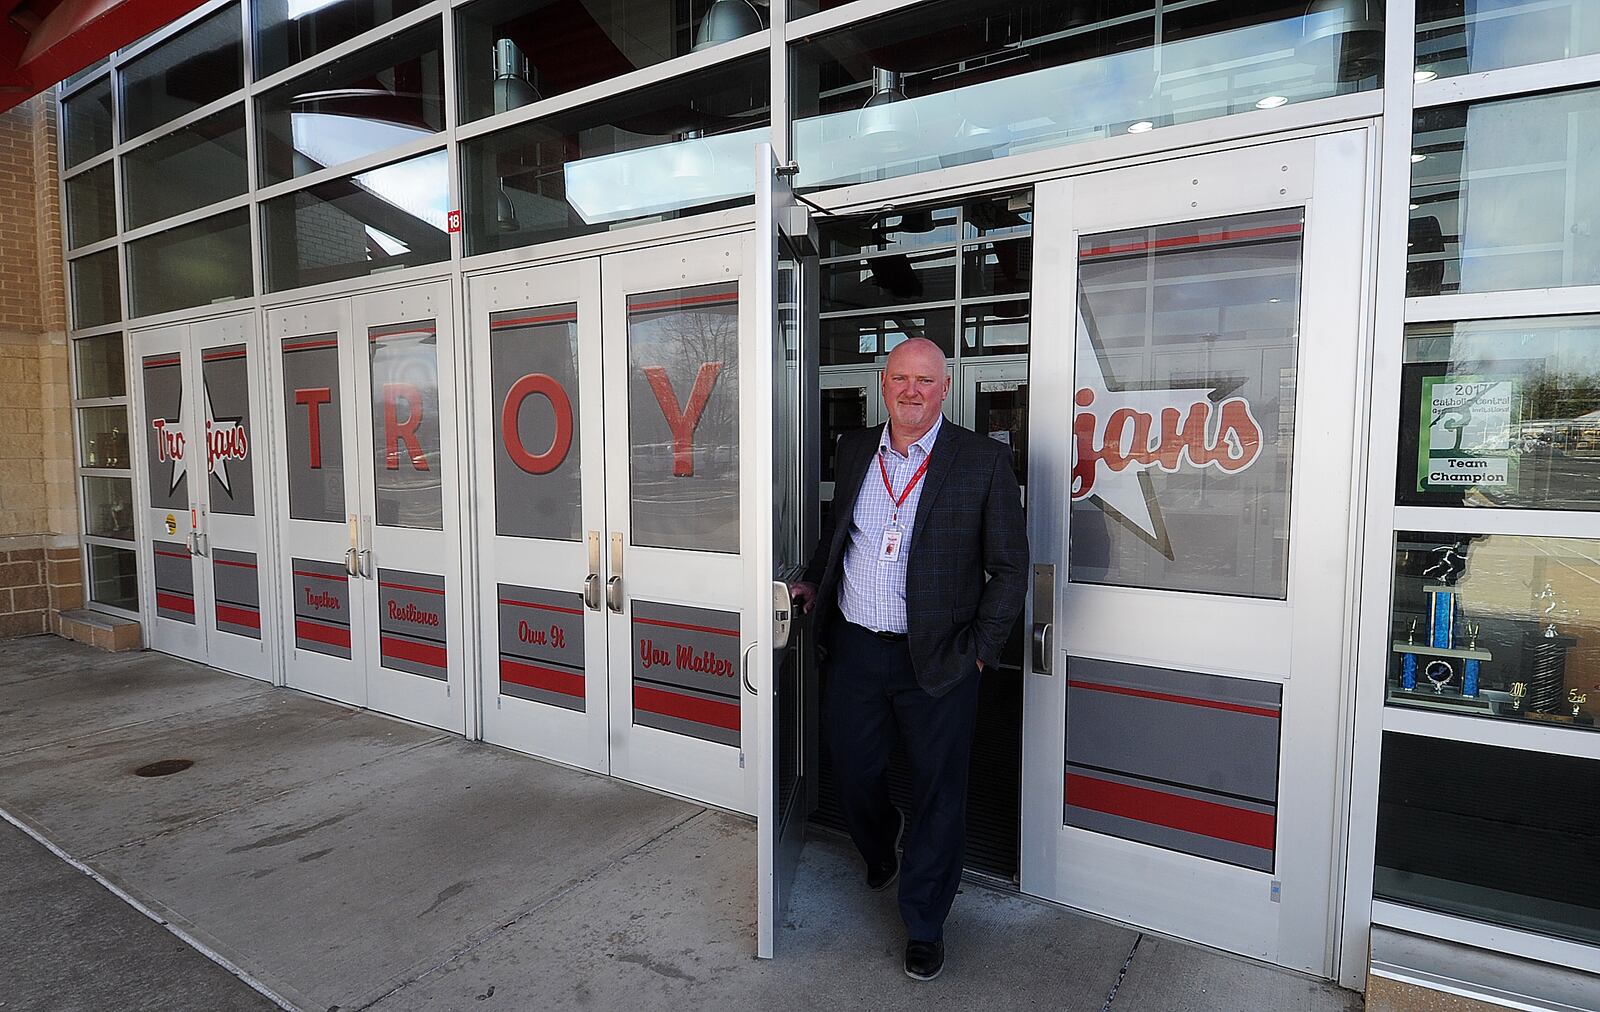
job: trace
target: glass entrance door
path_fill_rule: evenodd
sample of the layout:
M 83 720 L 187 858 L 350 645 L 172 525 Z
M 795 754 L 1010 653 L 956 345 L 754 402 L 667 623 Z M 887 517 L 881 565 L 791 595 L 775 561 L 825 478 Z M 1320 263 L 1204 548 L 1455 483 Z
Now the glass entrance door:
M 1037 326 L 1057 328 L 1033 343 L 1034 388 L 1073 392 L 1029 403 L 1030 534 L 1035 554 L 1033 641 L 1026 690 L 1022 883 L 1024 890 L 1132 923 L 1320 975 L 1331 974 L 1346 720 L 1353 699 L 1346 656 L 1358 359 L 1363 338 L 1362 281 L 1364 134 L 1351 132 L 1108 172 L 1040 185 L 1036 205 L 1038 263 L 1060 265 L 1035 288 Z
M 138 332 L 132 338 L 141 374 L 136 396 L 144 435 L 149 573 L 155 606 L 147 609 L 151 647 L 264 680 L 272 677 L 263 631 L 259 561 L 266 534 L 257 494 L 260 478 L 254 408 L 259 402 L 259 361 L 254 317 L 241 314 Z
M 278 356 L 275 383 L 285 423 L 275 432 L 280 470 L 281 578 L 289 593 L 282 602 L 288 685 L 458 733 L 464 730 L 464 669 L 458 530 L 460 503 L 454 410 L 439 392 L 453 389 L 452 297 L 447 281 L 269 311 L 268 334 Z
M 480 583 L 484 734 L 491 741 L 741 812 L 756 810 L 753 700 L 741 687 L 748 651 L 756 641 L 748 589 L 756 550 L 741 502 L 759 483 L 771 480 L 742 449 L 769 435 L 768 395 L 750 385 L 755 366 L 742 351 L 755 331 L 755 309 L 747 292 L 751 238 L 746 236 L 695 241 L 477 277 L 471 286 L 476 399 L 491 406 L 478 419 L 480 549 L 485 560 Z

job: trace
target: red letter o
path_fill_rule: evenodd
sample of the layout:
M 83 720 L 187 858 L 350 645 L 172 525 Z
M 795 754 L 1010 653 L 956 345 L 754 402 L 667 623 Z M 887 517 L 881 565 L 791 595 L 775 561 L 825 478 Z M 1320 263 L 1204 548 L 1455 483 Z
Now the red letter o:
M 573 432 L 573 421 L 570 401 L 563 387 L 551 376 L 544 374 L 531 374 L 522 377 L 512 386 L 505 399 L 501 419 L 502 435 L 507 452 L 514 464 L 529 474 L 540 475 L 553 471 L 563 463 L 570 449 Z M 521 405 L 529 395 L 542 394 L 550 401 L 555 417 L 555 430 L 551 446 L 542 454 L 531 454 L 522 443 L 518 428 Z

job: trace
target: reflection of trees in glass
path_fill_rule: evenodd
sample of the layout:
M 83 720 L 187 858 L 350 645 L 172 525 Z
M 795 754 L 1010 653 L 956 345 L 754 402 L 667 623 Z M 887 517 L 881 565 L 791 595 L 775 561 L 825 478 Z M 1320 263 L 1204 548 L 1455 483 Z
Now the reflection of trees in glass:
M 1552 420 L 1570 420 L 1600 408 L 1600 373 L 1588 373 L 1574 370 L 1562 373 L 1552 372 L 1541 368 L 1525 388 L 1525 417 L 1529 419 Z

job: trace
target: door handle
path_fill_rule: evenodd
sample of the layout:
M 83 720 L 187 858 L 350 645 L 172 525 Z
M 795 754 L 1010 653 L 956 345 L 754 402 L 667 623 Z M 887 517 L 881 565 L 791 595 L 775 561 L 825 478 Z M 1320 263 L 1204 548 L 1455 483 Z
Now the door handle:
M 373 553 L 371 549 L 365 549 L 357 553 L 359 562 L 358 571 L 358 575 L 363 578 L 371 578 L 372 572 Z
M 773 650 L 778 651 L 786 649 L 789 644 L 792 627 L 793 606 L 788 584 L 782 581 L 774 581 L 772 585 L 773 593 L 774 623 L 774 637 Z
M 195 545 L 194 552 L 202 557 L 209 557 L 209 550 L 208 537 L 204 532 L 196 531 L 193 536 Z
M 583 598 L 586 607 L 592 611 L 599 611 L 601 606 L 600 535 L 598 531 L 589 531 L 587 537 L 588 573 L 584 581 Z
M 1033 648 L 1033 664 L 1034 670 L 1044 674 L 1052 674 L 1053 638 L 1053 624 L 1047 622 L 1042 624 L 1034 623 L 1032 636 Z
M 622 580 L 624 566 L 623 549 L 623 537 L 620 532 L 614 531 L 610 533 L 611 576 L 606 581 L 606 592 L 608 608 L 614 613 L 622 614 L 624 610 L 622 596 L 623 591 Z
M 741 659 L 741 680 L 746 690 L 753 695 L 757 694 L 758 690 L 750 681 L 750 657 L 755 648 L 756 644 L 752 643 L 743 653 Z
M 347 549 L 345 556 L 345 566 L 348 577 L 359 577 L 360 575 L 358 560 L 358 550 L 353 547 Z
M 1053 674 L 1053 622 L 1055 606 L 1055 566 L 1051 564 L 1034 564 L 1033 569 L 1033 593 L 1032 670 L 1047 675 Z

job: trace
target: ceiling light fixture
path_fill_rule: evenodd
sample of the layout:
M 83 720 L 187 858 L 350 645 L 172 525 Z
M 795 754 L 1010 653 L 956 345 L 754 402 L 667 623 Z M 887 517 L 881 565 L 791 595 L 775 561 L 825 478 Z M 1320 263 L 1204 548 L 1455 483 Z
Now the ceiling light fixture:
M 1410 160 L 1413 164 L 1422 162 L 1428 157 L 1425 153 L 1415 152 L 1410 155 Z
M 1141 133 L 1151 131 L 1154 127 L 1154 123 L 1147 120 L 1142 120 L 1134 123 L 1128 126 L 1127 131 L 1130 133 Z
M 1426 83 L 1435 80 L 1438 76 L 1437 72 L 1430 70 L 1419 70 L 1414 72 L 1414 83 L 1419 84 Z
M 1277 108 L 1287 104 L 1289 100 L 1287 97 L 1279 95 L 1269 95 L 1257 101 L 1255 104 L 1258 109 L 1268 109 Z
M 697 52 L 761 31 L 763 26 L 759 12 L 748 0 L 715 0 L 707 11 L 698 29 L 692 51 Z

